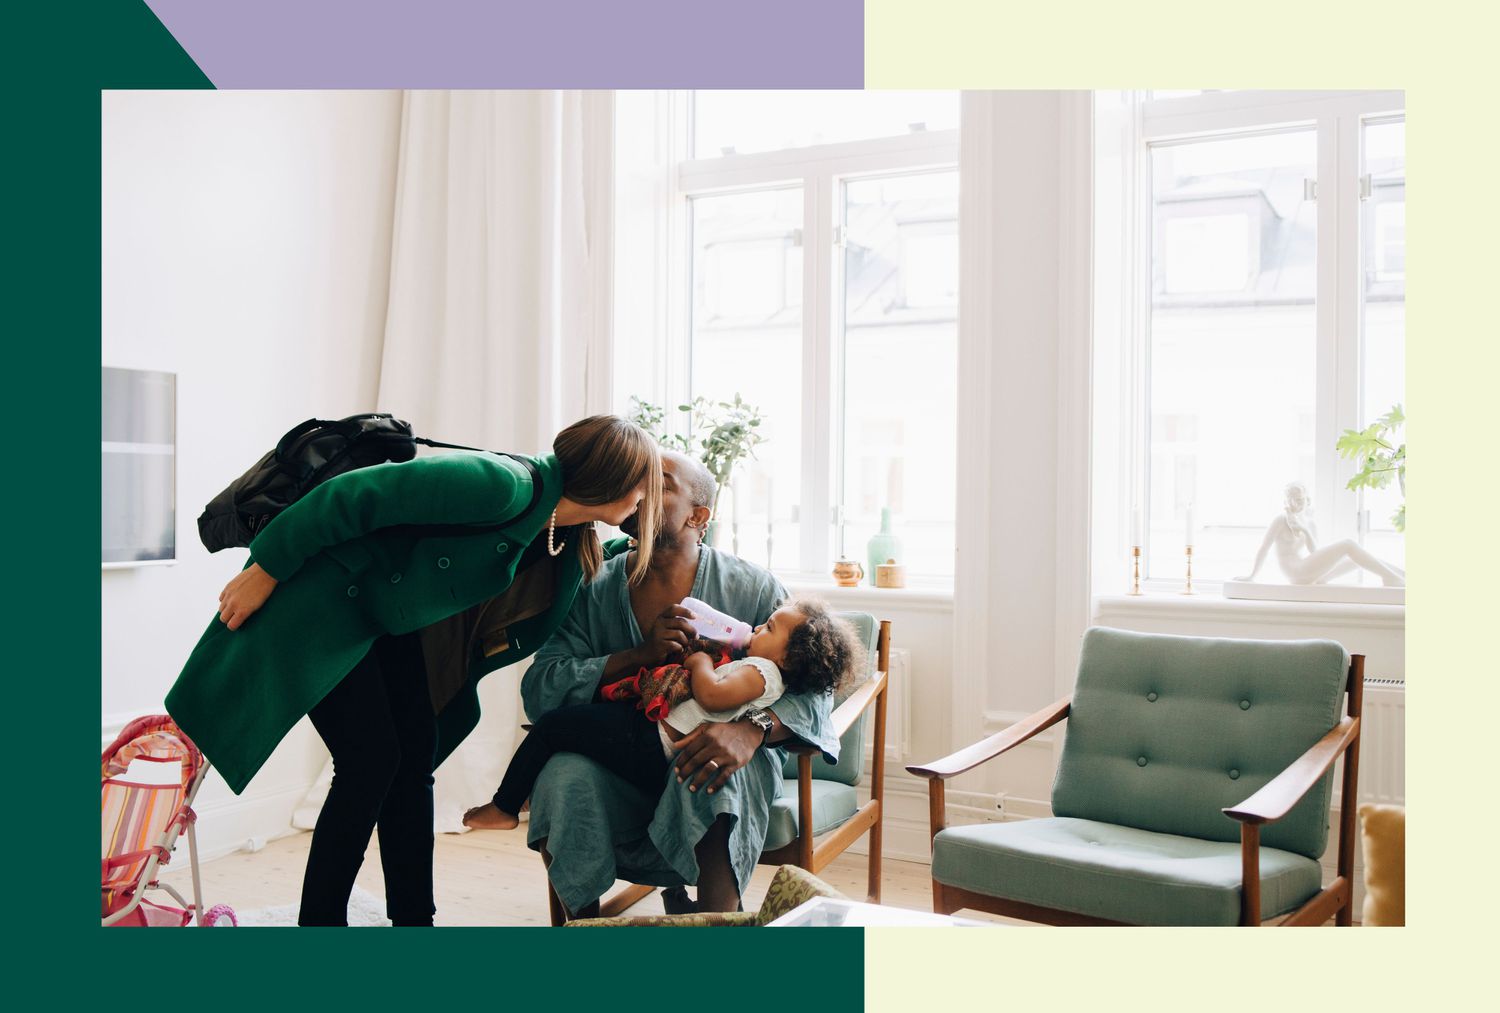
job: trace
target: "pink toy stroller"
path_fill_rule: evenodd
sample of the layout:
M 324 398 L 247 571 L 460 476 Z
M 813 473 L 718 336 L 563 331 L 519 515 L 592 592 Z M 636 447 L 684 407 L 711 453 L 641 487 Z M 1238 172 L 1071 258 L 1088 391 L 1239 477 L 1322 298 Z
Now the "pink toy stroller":
M 196 917 L 198 925 L 209 926 L 226 916 L 230 924 L 237 924 L 232 910 L 222 904 L 206 912 L 203 908 L 192 803 L 209 767 L 199 750 L 166 714 L 139 718 L 129 723 L 101 756 L 102 828 L 102 926 L 185 926 Z M 176 840 L 185 828 L 187 833 L 194 902 L 190 904 L 171 885 L 155 881 L 160 866 L 169 862 Z M 154 887 L 166 891 L 182 908 L 155 904 L 144 899 L 145 891 Z

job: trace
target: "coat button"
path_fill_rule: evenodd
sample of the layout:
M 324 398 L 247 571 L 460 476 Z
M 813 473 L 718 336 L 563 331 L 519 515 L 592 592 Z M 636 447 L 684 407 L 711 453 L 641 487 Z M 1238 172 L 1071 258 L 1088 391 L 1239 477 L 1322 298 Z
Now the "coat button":
M 1143 767 L 1147 765 L 1147 758 L 1143 755 L 1139 756 L 1136 762 L 1139 767 Z
M 392 584 L 396 584 L 400 582 L 402 578 L 402 574 L 399 572 L 393 572 L 390 577 L 390 581 Z
M 1146 699 L 1150 702 L 1155 702 L 1158 698 L 1158 694 L 1154 692 L 1147 693 Z
M 440 557 L 437 561 L 438 568 L 442 569 L 446 569 L 450 567 L 451 563 L 450 559 L 447 557 Z
M 1239 706 L 1241 710 L 1248 710 L 1251 705 L 1249 699 L 1243 699 L 1239 702 Z
M 350 585 L 347 589 L 347 597 L 352 598 L 357 597 L 359 593 L 358 587 Z
M 508 543 L 504 541 L 500 541 L 495 547 L 496 552 L 502 554 L 508 551 L 509 547 Z
M 1240 776 L 1240 772 L 1237 768 L 1229 770 L 1229 777 L 1232 779 L 1236 779 Z

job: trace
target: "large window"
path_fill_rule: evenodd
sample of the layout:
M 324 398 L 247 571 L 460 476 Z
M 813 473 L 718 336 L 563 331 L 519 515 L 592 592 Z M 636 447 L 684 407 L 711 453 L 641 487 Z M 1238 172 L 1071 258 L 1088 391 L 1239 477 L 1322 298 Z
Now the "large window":
M 1124 412 L 1120 509 L 1141 515 L 1145 578 L 1160 589 L 1180 587 L 1189 517 L 1194 521 L 1194 578 L 1209 583 L 1246 573 L 1287 483 L 1299 480 L 1312 492 L 1320 539 L 1357 538 L 1382 557 L 1404 564 L 1402 538 L 1390 520 L 1403 499 L 1399 488 L 1357 494 L 1345 487 L 1354 467 L 1334 451 L 1339 432 L 1364 427 L 1404 399 L 1404 127 L 1399 93 L 1156 92 L 1134 98 L 1133 155 L 1126 151 L 1122 193 L 1127 253 L 1125 309 L 1119 317 L 1120 360 L 1129 391 L 1118 402 Z
M 667 135 L 669 194 L 657 197 L 666 243 L 660 254 L 667 297 L 656 348 L 667 361 L 650 391 L 626 390 L 674 406 L 700 396 L 719 402 L 738 394 L 763 412 L 765 441 L 723 494 L 719 509 L 719 545 L 786 575 L 827 575 L 837 555 L 861 559 L 885 509 L 890 509 L 912 583 L 952 583 L 954 549 L 958 256 L 958 92 L 702 92 L 676 95 L 652 123 Z M 619 134 L 642 127 L 621 120 Z
M 1292 480 L 1315 483 L 1316 323 L 1315 305 L 1316 207 L 1306 194 L 1303 181 L 1316 175 L 1316 135 L 1308 130 L 1275 134 L 1155 146 L 1150 150 L 1154 273 L 1149 320 L 1148 510 L 1153 538 L 1149 539 L 1148 571 L 1170 574 L 1182 560 L 1188 508 L 1193 506 L 1199 530 L 1194 560 L 1201 575 L 1233 575 L 1254 556 L 1267 518 L 1265 497 Z

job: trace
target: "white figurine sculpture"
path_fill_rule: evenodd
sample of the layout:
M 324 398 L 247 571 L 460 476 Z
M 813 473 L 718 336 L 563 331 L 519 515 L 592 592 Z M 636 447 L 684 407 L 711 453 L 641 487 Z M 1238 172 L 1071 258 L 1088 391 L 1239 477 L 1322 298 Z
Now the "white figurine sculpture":
M 1317 545 L 1315 524 L 1310 515 L 1311 499 L 1303 483 L 1295 482 L 1285 487 L 1285 510 L 1270 523 L 1249 575 L 1235 578 L 1236 581 L 1252 582 L 1259 571 L 1269 550 L 1274 543 L 1280 568 L 1290 583 L 1299 585 L 1322 584 L 1361 567 L 1378 576 L 1386 587 L 1405 587 L 1405 571 L 1379 559 L 1350 539 L 1344 539 L 1321 548 Z

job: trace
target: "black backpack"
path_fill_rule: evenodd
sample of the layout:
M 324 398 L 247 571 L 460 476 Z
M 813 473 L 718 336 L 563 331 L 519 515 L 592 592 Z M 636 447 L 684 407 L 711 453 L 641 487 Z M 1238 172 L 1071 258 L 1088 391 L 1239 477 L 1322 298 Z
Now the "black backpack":
M 409 461 L 415 457 L 417 444 L 452 449 L 472 450 L 476 449 L 415 437 L 410 424 L 387 413 L 363 413 L 336 421 L 309 419 L 285 434 L 275 448 L 210 501 L 197 521 L 201 540 L 210 553 L 231 547 L 245 547 L 270 520 L 317 485 L 337 475 L 379 463 Z

